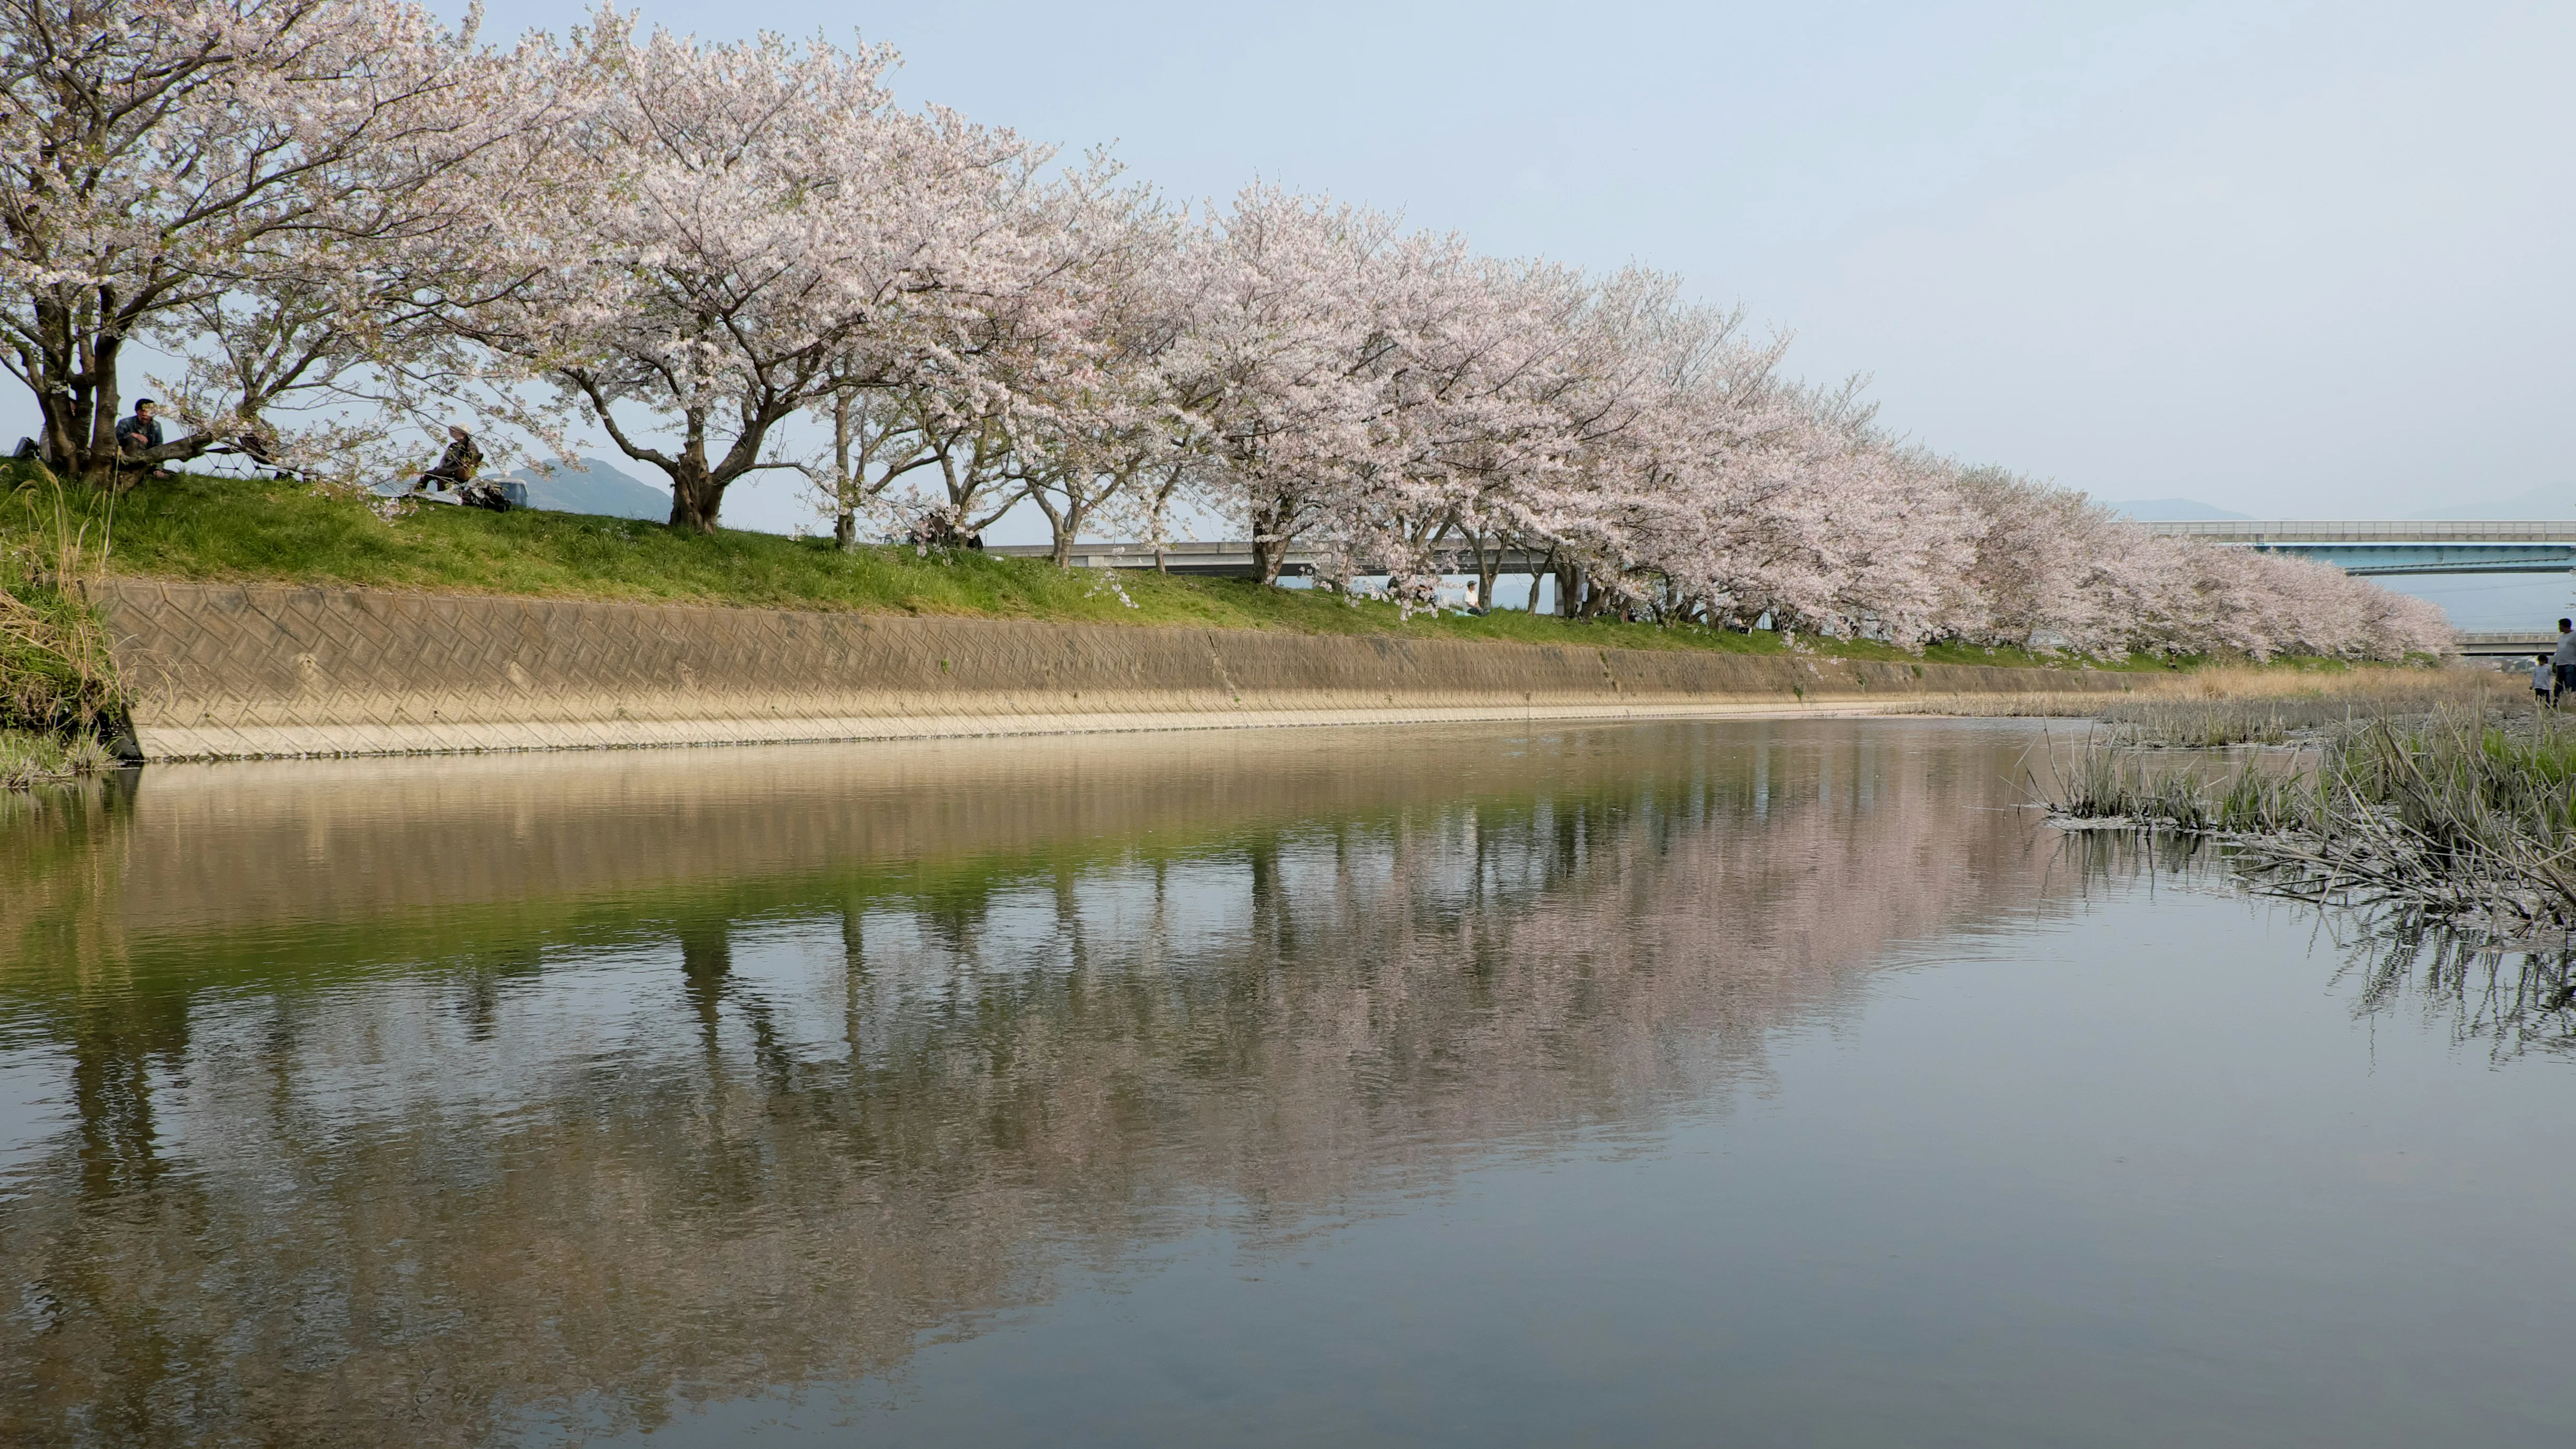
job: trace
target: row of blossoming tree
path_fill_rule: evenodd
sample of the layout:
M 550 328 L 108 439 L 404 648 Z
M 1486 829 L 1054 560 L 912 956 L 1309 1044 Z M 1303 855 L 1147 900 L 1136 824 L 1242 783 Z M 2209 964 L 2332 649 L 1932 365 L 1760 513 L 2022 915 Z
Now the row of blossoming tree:
M 497 46 L 394 0 L 0 0 L 1 360 L 36 397 L 45 455 L 73 476 L 113 484 L 123 468 L 242 445 L 326 479 L 384 478 L 422 426 L 464 417 L 547 448 L 586 428 L 669 480 L 675 527 L 714 529 L 728 488 L 759 468 L 800 469 L 849 543 L 897 518 L 963 537 L 1025 502 L 1050 521 L 1060 563 L 1077 536 L 1162 539 L 1188 519 L 1222 518 L 1251 537 L 1266 582 L 1300 549 L 1338 579 L 1381 573 L 1416 598 L 1443 572 L 1529 571 L 1532 607 L 1919 642 L 1949 638 L 2115 651 L 2391 656 L 2445 645 L 2439 612 L 2316 565 L 2151 536 L 2068 491 L 1954 463 L 1884 435 L 1851 389 L 1815 390 L 1782 375 L 1782 350 L 1660 275 L 1491 258 L 1364 209 L 1259 186 L 1200 210 L 1170 206 L 1095 155 L 1073 160 L 938 108 L 900 109 L 885 88 L 889 52 L 775 38 L 720 45 L 653 32 L 609 8 L 572 34 Z M 128 344 L 182 361 L 161 379 L 186 435 L 122 454 L 115 434 Z

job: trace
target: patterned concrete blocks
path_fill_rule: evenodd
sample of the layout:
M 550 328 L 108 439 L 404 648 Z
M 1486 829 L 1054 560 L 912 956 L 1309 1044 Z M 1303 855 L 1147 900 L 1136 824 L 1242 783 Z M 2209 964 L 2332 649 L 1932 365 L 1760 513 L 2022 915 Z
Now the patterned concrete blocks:
M 1839 706 L 1881 709 L 1924 694 L 2121 688 L 2117 675 L 1418 640 L 622 604 L 277 585 L 117 579 L 91 589 L 109 615 L 143 753 L 154 759 L 735 743 L 1283 724 L 1785 712 Z

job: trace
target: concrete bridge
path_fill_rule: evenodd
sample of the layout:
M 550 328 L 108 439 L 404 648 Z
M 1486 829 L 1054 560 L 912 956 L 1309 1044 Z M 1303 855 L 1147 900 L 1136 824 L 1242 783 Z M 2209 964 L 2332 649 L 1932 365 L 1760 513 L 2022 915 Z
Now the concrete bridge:
M 2494 632 L 2462 631 L 2455 636 L 2458 652 L 2467 657 L 2529 660 L 2534 654 L 2553 652 L 2558 637 L 2554 632 L 2534 631 L 2502 631 Z
M 2561 573 L 2576 568 L 2576 521 L 2287 521 L 2230 521 L 2152 522 L 2141 525 L 2152 532 L 2305 557 L 2335 564 L 2355 576 L 2406 576 L 2466 574 Z
M 2154 533 L 2295 555 L 2332 563 L 2355 576 L 2556 573 L 2576 571 L 2576 521 L 2272 521 L 2159 521 L 2141 525 Z M 1249 541 L 1173 541 L 1160 550 L 1165 569 L 1188 575 L 1248 577 L 1254 573 Z M 2471 657 L 2523 658 L 2555 647 L 2554 632 L 2461 632 L 2459 650 Z M 1152 545 L 1132 542 L 1089 542 L 1073 545 L 1070 562 L 1076 568 L 1154 568 L 1158 557 Z M 1499 573 L 1529 574 L 1546 564 L 1545 555 L 1507 549 Z M 1313 551 L 1290 549 L 1281 572 L 1288 576 L 1311 576 L 1318 561 Z M 1053 550 L 1048 545 L 1005 545 L 989 550 L 1004 556 L 1047 558 Z M 1446 551 L 1445 564 L 1455 572 L 1474 572 L 1473 555 L 1461 548 Z
M 2576 521 L 2274 521 L 2158 521 L 2141 525 L 2151 532 L 2318 559 L 2358 576 L 2407 576 L 2465 574 L 2564 573 L 2576 568 Z M 1171 572 L 1207 576 L 1251 576 L 1253 547 L 1245 540 L 1173 542 L 1162 548 L 1163 565 Z M 1153 547 L 1133 542 L 1083 542 L 1073 546 L 1074 567 L 1151 568 L 1157 565 Z M 1512 548 L 1503 554 L 1501 574 L 1527 574 L 1544 565 L 1546 556 Z M 1310 576 L 1318 560 L 1310 550 L 1291 548 L 1282 572 L 1292 576 Z M 1460 546 L 1440 551 L 1451 571 L 1473 572 L 1473 553 Z M 992 552 L 1009 556 L 1047 558 L 1052 550 L 1044 544 L 993 547 Z

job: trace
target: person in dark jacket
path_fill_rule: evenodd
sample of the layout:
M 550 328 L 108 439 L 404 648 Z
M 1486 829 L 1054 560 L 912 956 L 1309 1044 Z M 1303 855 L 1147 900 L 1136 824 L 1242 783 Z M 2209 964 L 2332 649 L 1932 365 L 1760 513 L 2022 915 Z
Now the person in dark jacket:
M 157 404 L 151 398 L 138 399 L 133 415 L 117 422 L 114 433 L 120 453 L 129 457 L 137 457 L 146 450 L 162 446 L 166 440 L 163 427 L 157 416 Z M 168 478 L 168 472 L 155 464 L 150 475 L 157 478 Z
M 133 415 L 118 422 L 113 432 L 120 450 L 128 455 L 164 445 L 165 438 L 162 426 L 156 415 L 156 402 L 146 397 L 137 401 Z
M 137 401 L 133 415 L 119 421 L 115 426 L 114 433 L 120 454 L 130 458 L 138 457 L 146 450 L 162 446 L 165 440 L 162 426 L 156 415 L 156 402 L 145 397 Z M 167 478 L 169 474 L 155 463 L 150 474 L 155 478 Z
M 468 431 L 460 425 L 451 425 L 448 430 L 451 440 L 438 462 L 417 480 L 410 491 L 416 493 L 431 485 L 440 493 L 453 487 L 461 490 L 472 481 L 482 461 L 482 456 Z

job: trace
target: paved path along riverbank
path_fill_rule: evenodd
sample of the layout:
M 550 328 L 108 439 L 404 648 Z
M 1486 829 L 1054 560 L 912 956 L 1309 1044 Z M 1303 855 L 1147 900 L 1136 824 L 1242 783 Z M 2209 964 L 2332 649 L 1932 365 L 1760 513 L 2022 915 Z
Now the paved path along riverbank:
M 1310 635 L 1268 631 L 1141 628 L 773 610 L 677 607 L 358 589 L 114 579 L 90 588 L 109 616 L 142 756 L 168 759 L 653 746 L 1314 724 L 1878 712 L 1937 695 L 2124 692 L 2136 680 L 2115 672 Z

